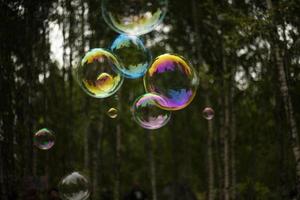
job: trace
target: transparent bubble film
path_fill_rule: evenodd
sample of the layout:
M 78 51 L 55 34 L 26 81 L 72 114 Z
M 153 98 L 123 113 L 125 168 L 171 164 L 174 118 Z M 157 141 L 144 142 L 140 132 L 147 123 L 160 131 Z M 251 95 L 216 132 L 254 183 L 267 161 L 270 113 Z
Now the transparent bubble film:
M 117 59 L 112 53 L 107 50 L 99 48 L 91 50 L 85 55 L 80 64 L 76 70 L 76 77 L 80 85 L 84 91 L 89 95 L 96 98 L 105 98 L 110 96 L 116 93 L 121 86 L 124 79 L 118 71 L 118 69 L 121 69 L 121 65 Z
M 160 107 L 167 110 L 178 110 L 182 109 L 186 107 L 191 103 L 194 98 L 196 94 L 199 81 L 198 77 L 196 72 L 190 63 L 184 58 L 180 56 L 172 54 L 165 54 L 160 56 L 155 59 L 150 67 L 144 77 L 144 85 L 147 92 L 151 93 L 155 93 L 164 98 L 165 102 L 162 104 L 160 104 Z
M 148 93 L 143 95 L 136 99 L 133 105 L 133 115 L 136 122 L 142 127 L 146 129 L 150 129 L 151 130 L 160 128 L 164 126 L 170 121 L 171 115 L 170 111 L 167 111 L 160 108 L 159 105 L 162 104 L 166 103 L 164 99 L 156 94 Z
M 111 108 L 107 111 L 107 115 L 111 118 L 113 119 L 117 118 L 118 114 L 118 110 L 115 108 Z
M 86 178 L 78 172 L 74 172 L 64 177 L 61 181 L 58 186 L 60 197 L 65 200 L 87 200 L 90 194 L 89 187 L 89 183 L 87 179 L 88 178 Z
M 208 120 L 212 120 L 213 119 L 215 114 L 214 110 L 210 107 L 206 107 L 203 111 L 203 117 Z
M 150 64 L 151 60 L 151 55 L 147 48 L 146 49 L 142 41 L 142 40 L 135 36 L 131 36 L 122 34 L 117 37 L 111 46 L 111 50 L 116 56 L 120 62 L 122 66 L 123 67 L 118 70 L 127 78 L 129 78 L 133 79 L 141 77 L 145 74 Z
M 52 148 L 54 146 L 55 142 L 55 138 L 54 134 L 51 130 L 44 128 L 35 133 L 34 136 L 33 141 L 35 146 L 40 149 L 43 150 L 48 150 Z
M 165 16 L 167 11 L 168 4 L 168 0 L 106 0 L 102 0 L 102 13 L 103 17 L 106 22 L 111 28 L 117 32 L 121 33 L 125 33 L 131 35 L 140 35 L 145 34 L 150 32 L 161 23 Z

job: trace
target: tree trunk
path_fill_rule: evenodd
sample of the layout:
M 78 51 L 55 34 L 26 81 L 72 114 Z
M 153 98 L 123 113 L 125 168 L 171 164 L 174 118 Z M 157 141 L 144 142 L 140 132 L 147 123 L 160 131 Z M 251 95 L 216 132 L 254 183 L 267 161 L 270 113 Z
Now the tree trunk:
M 223 88 L 224 94 L 223 92 L 224 98 L 224 102 L 222 102 L 223 106 L 224 113 L 223 118 L 223 122 L 221 128 L 221 138 L 223 141 L 223 150 L 224 154 L 223 158 L 224 170 L 224 186 L 223 184 L 224 198 L 225 200 L 229 200 L 230 198 L 230 178 L 229 165 L 230 161 L 229 152 L 229 127 L 230 120 L 229 99 L 229 81 L 231 80 L 226 77 L 223 77 Z M 226 75 L 228 73 L 228 69 L 226 60 L 225 55 L 223 42 L 221 39 L 221 51 L 222 63 L 223 71 Z
M 219 110 L 221 111 L 217 114 L 221 117 L 219 117 L 219 121 L 221 129 L 218 135 L 215 136 L 215 144 L 216 166 L 217 171 L 216 176 L 217 174 L 216 180 L 218 180 L 218 198 L 219 200 L 223 200 L 224 198 L 224 189 L 223 191 L 224 183 L 224 174 L 222 168 L 223 170 L 223 160 L 222 160 L 224 153 L 222 150 L 224 140 L 223 142 L 223 138 L 222 129 L 224 123 L 223 116 L 224 114 L 223 110 Z M 221 105 L 223 101 L 223 99 L 220 95 L 218 99 L 218 104 Z
M 231 159 L 231 196 L 231 200 L 235 200 L 236 198 L 236 158 L 235 154 L 236 136 L 236 114 L 234 105 L 235 103 L 234 101 L 235 87 L 233 84 L 231 87 L 231 97 L 230 101 L 231 107 L 231 130 L 230 128 L 231 136 L 231 141 L 230 145 L 231 145 L 230 151 Z M 234 76 L 235 71 L 231 74 Z M 233 69 L 232 71 L 234 71 Z
M 102 114 L 98 122 L 97 122 L 95 147 L 94 146 L 93 157 L 93 184 L 92 182 L 93 199 L 99 199 L 100 193 L 99 188 L 99 184 L 98 180 L 99 176 L 98 170 L 99 172 L 99 160 L 100 162 L 99 156 L 100 144 L 102 143 L 103 129 L 103 116 Z
M 157 200 L 157 196 L 156 179 L 156 171 L 155 160 L 153 150 L 153 133 L 149 131 L 145 131 L 146 141 L 146 147 L 148 158 L 149 164 L 150 178 L 151 182 L 152 200 Z
M 229 191 L 230 187 L 229 172 L 229 130 L 228 132 L 229 126 L 229 105 L 228 94 L 225 93 L 225 98 L 224 107 L 225 111 L 224 116 L 224 124 L 223 131 L 224 149 L 224 194 L 225 200 L 229 200 L 230 199 L 230 195 Z
M 15 131 L 14 122 L 14 110 L 12 102 L 13 102 L 14 95 L 13 91 L 15 90 L 14 68 L 11 63 L 11 59 L 9 51 L 4 51 L 0 53 L 0 61 L 3 63 L 0 63 L 0 76 L 2 77 L 0 80 L 0 91 L 3 96 L 0 105 L 0 134 L 2 137 L 0 141 L 0 197 L 3 197 L 3 200 L 9 200 L 11 195 L 16 192 L 16 188 L 12 177 L 15 178 L 15 170 L 14 151 L 14 147 L 13 140 Z M 0 44 L 1 49 L 2 48 L 2 44 Z
M 207 142 L 208 150 L 207 148 L 208 164 L 208 200 L 214 200 L 215 198 L 214 178 L 214 170 L 213 153 L 213 124 L 212 120 L 208 120 L 208 133 Z M 209 105 L 209 101 L 207 96 L 206 99 L 206 104 Z
M 295 159 L 296 165 L 296 179 L 297 199 L 300 199 L 300 153 L 299 138 L 296 121 L 295 117 L 294 110 L 290 95 L 287 81 L 287 77 L 284 66 L 283 56 L 278 44 L 276 42 L 274 45 L 273 52 L 275 57 L 277 70 L 281 96 L 284 104 L 285 113 L 288 124 L 291 134 L 291 145 Z M 268 8 L 272 13 L 273 11 L 273 5 L 271 0 L 266 0 L 267 2 Z M 273 21 L 275 25 L 276 25 L 275 17 Z
M 119 117 L 116 127 L 116 144 L 115 148 L 116 154 L 115 153 L 116 158 L 115 163 L 115 173 L 114 190 L 114 200 L 119 200 L 120 198 L 120 178 L 121 160 L 121 147 L 122 143 L 121 125 L 121 121 Z M 121 95 L 119 92 L 119 96 L 120 100 L 118 102 L 118 112 L 121 113 Z

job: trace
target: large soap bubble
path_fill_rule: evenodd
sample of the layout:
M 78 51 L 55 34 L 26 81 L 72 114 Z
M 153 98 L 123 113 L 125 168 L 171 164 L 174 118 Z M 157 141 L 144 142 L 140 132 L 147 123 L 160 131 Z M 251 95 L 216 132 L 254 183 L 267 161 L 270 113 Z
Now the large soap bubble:
M 165 99 L 164 103 L 160 104 L 160 107 L 167 110 L 179 110 L 184 108 L 190 104 L 194 98 L 196 93 L 199 82 L 199 80 L 196 72 L 189 62 L 182 57 L 172 54 L 165 54 L 156 58 L 145 75 L 144 80 L 144 84 L 146 91 L 152 93 L 156 93 Z
M 168 123 L 171 117 L 171 115 L 170 111 L 167 111 L 162 109 L 157 105 L 166 104 L 165 100 L 161 97 L 155 94 L 149 93 L 143 95 L 136 99 L 133 105 L 133 115 L 136 122 L 142 127 L 146 129 L 151 129 L 151 130 L 160 128 L 162 127 Z
M 153 30 L 157 26 L 161 23 L 167 12 L 168 0 L 102 0 L 102 14 L 104 19 L 109 26 L 114 30 L 120 33 L 124 33 L 132 35 L 140 35 L 145 34 Z
M 34 136 L 33 141 L 35 146 L 40 149 L 43 150 L 48 150 L 54 146 L 55 142 L 55 138 L 54 134 L 51 130 L 44 128 L 35 133 Z
M 118 71 L 122 67 L 116 57 L 110 52 L 104 49 L 98 48 L 91 50 L 85 55 L 76 71 L 76 77 L 80 85 L 84 91 L 88 94 L 93 97 L 100 98 L 105 98 L 110 96 L 117 92 L 117 91 L 121 86 L 124 79 Z
M 64 177 L 61 181 L 58 186 L 60 197 L 65 200 L 84 200 L 88 199 L 89 195 L 90 195 L 89 186 L 88 180 L 82 175 L 78 172 L 74 172 Z
M 122 65 L 122 69 L 119 69 L 124 76 L 128 78 L 138 78 L 143 76 L 146 72 L 150 64 L 151 60 L 151 55 L 148 49 L 146 48 L 145 47 L 143 43 L 138 37 L 121 34 L 122 35 L 118 36 L 111 46 L 111 50 L 118 59 Z

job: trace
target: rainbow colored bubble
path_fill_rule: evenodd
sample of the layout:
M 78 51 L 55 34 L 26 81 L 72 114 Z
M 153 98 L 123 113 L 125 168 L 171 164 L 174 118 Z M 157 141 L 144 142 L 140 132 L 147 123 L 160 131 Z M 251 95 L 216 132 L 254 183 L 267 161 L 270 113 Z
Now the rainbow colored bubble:
M 119 60 L 122 66 L 119 70 L 122 74 L 124 76 L 127 78 L 135 79 L 136 78 L 142 77 L 146 72 L 151 62 L 151 55 L 149 51 L 144 45 L 142 41 L 138 37 L 121 34 L 115 40 L 111 46 L 111 50 L 116 56 Z
M 166 101 L 160 105 L 160 107 L 167 110 L 178 110 L 182 109 L 186 107 L 191 103 L 195 96 L 199 82 L 199 80 L 196 72 L 190 63 L 184 58 L 180 56 L 172 54 L 163 54 L 155 59 L 150 67 L 144 77 L 144 85 L 147 92 L 151 93 L 155 93 L 162 97 Z
M 136 99 L 133 105 L 133 115 L 136 122 L 142 127 L 146 129 L 150 129 L 151 130 L 160 128 L 164 126 L 169 122 L 171 117 L 171 113 L 168 111 L 164 110 L 159 107 L 160 104 L 164 104 L 165 100 L 159 96 L 155 94 L 149 93 L 143 95 Z
M 33 142 L 36 147 L 42 150 L 48 150 L 52 148 L 54 146 L 55 142 L 55 137 L 54 133 L 50 130 L 46 128 L 43 128 L 35 133 L 33 138 Z
M 117 32 L 132 35 L 140 35 L 145 34 L 150 32 L 154 29 L 161 23 L 165 16 L 167 12 L 168 0 L 102 0 L 102 13 L 103 17 L 106 22 L 111 28 Z
M 76 77 L 78 81 L 84 92 L 93 97 L 98 98 L 104 98 L 108 97 L 112 95 L 118 91 L 122 84 L 124 79 L 118 71 L 118 69 L 122 67 L 116 57 L 112 53 L 107 50 L 101 48 L 97 48 L 91 50 L 85 55 L 76 71 Z

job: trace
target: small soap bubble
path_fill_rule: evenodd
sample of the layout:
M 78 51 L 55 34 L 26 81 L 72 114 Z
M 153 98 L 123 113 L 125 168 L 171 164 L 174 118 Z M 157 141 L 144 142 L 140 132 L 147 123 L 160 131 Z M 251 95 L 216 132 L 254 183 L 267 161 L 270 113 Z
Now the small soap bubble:
M 123 67 L 118 70 L 127 78 L 129 78 L 133 79 L 141 77 L 145 74 L 150 64 L 151 60 L 151 55 L 147 48 L 145 47 L 143 43 L 139 38 L 135 36 L 131 36 L 122 34 L 117 37 L 111 46 L 111 50 L 116 56 L 119 60 L 122 66 Z
M 118 110 L 115 108 L 111 108 L 107 111 L 107 115 L 111 118 L 113 119 L 117 118 L 118 114 Z
M 48 129 L 44 128 L 34 134 L 34 139 L 33 137 L 34 144 L 36 147 L 42 150 L 48 150 L 54 146 L 55 142 L 55 137 L 53 132 Z
M 117 32 L 121 33 L 125 33 L 131 35 L 141 35 L 150 32 L 157 27 L 161 23 L 165 16 L 167 11 L 168 4 L 168 0 L 102 0 L 102 14 L 105 21 L 111 28 Z
M 211 107 L 206 107 L 203 111 L 203 117 L 208 120 L 212 120 L 214 117 L 215 112 L 214 111 Z
M 87 178 L 86 178 L 78 172 L 74 172 L 64 177 L 61 181 L 58 186 L 60 197 L 65 200 L 86 200 L 90 196 L 89 185 Z
M 146 129 L 150 129 L 151 130 L 160 128 L 164 126 L 170 121 L 171 115 L 170 111 L 164 110 L 159 107 L 159 105 L 165 103 L 165 100 L 161 97 L 155 94 L 149 93 L 143 95 L 136 99 L 136 101 L 134 102 L 132 110 L 134 119 L 140 126 Z
M 77 80 L 84 91 L 89 95 L 96 98 L 104 98 L 108 97 L 112 95 L 118 91 L 122 84 L 124 79 L 118 71 L 118 69 L 121 69 L 122 67 L 116 57 L 110 52 L 104 49 L 97 48 L 91 50 L 85 55 L 77 69 L 75 71 Z
M 160 107 L 167 110 L 179 110 L 184 108 L 188 106 L 192 101 L 195 97 L 199 81 L 197 74 L 195 70 L 192 66 L 187 60 L 180 56 L 172 54 L 165 54 L 156 58 L 148 70 L 144 77 L 144 85 L 147 92 L 151 93 L 155 93 L 164 98 L 165 103 L 161 104 Z

